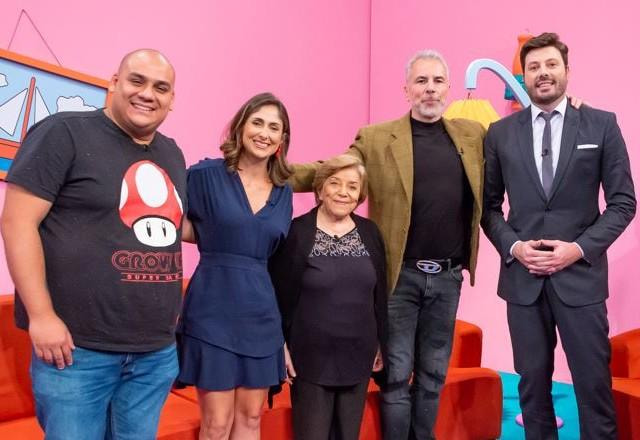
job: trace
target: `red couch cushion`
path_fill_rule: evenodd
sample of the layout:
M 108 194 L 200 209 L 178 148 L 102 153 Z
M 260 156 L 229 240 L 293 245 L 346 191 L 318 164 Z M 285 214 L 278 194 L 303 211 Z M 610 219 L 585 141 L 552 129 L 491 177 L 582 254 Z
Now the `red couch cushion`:
M 640 379 L 640 329 L 628 331 L 615 336 L 610 339 L 611 345 L 611 362 L 610 366 L 612 376 L 617 377 L 623 377 Z
M 446 380 L 441 396 L 435 429 L 436 439 L 457 440 L 490 439 L 499 438 L 501 433 L 502 412 L 503 402 L 501 377 L 495 371 L 485 368 L 449 368 Z
M 461 320 L 456 320 L 451 357 L 450 358 L 449 367 L 459 368 L 474 367 L 480 367 L 482 354 L 482 340 L 483 338 L 481 328 L 475 325 Z
M 161 413 L 157 436 L 158 440 L 196 440 L 198 437 L 200 422 L 199 408 L 198 404 L 180 396 L 170 393 Z
M 35 417 L 27 417 L 4 422 L 0 422 L 0 439 L 7 440 L 44 440 L 44 434 L 39 425 Z
M 15 327 L 13 315 L 13 295 L 1 295 L 0 300 L 0 422 L 34 415 L 34 410 L 29 371 L 29 365 L 31 353 L 31 345 L 29 337 L 26 332 Z

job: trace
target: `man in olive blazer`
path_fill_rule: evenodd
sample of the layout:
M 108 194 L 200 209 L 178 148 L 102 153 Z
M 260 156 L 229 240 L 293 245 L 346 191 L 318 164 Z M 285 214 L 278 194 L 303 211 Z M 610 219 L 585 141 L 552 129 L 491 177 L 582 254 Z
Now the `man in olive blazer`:
M 386 246 L 387 277 L 390 294 L 388 320 L 388 355 L 385 359 L 387 382 L 382 389 L 382 413 L 384 437 L 389 440 L 403 440 L 410 437 L 424 439 L 432 438 L 440 392 L 446 376 L 462 279 L 461 268 L 468 268 L 473 285 L 477 258 L 482 199 L 483 171 L 482 143 L 485 130 L 479 123 L 462 119 L 449 120 L 442 118 L 449 82 L 448 68 L 443 58 L 436 51 L 424 51 L 416 54 L 408 63 L 405 90 L 412 111 L 399 119 L 361 128 L 347 152 L 362 159 L 367 171 L 369 196 L 369 218 L 378 225 Z M 295 166 L 295 174 L 290 180 L 295 191 L 310 191 L 319 162 Z M 452 241 L 456 242 L 455 255 L 447 255 L 447 247 Z M 429 243 L 435 239 L 437 249 L 446 249 L 429 254 Z M 440 202 L 452 210 L 431 209 Z M 440 229 L 450 230 L 451 241 Z M 408 383 L 413 372 L 413 382 Z

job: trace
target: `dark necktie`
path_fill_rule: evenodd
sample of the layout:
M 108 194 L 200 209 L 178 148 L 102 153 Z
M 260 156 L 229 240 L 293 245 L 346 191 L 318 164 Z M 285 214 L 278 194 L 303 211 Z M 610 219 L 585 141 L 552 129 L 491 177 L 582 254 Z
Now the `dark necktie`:
M 550 119 L 558 112 L 554 111 L 550 113 L 543 112 L 538 115 L 544 119 L 545 123 L 542 140 L 542 158 L 541 171 L 542 185 L 546 195 L 549 196 L 554 178 L 551 133 L 551 126 Z

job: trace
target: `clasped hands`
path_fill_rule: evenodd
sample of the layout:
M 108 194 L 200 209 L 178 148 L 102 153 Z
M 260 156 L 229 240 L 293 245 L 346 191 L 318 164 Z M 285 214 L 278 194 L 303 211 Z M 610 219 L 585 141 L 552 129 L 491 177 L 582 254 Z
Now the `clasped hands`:
M 583 257 L 580 249 L 575 243 L 558 240 L 549 240 L 541 239 L 537 240 L 521 241 L 516 243 L 512 250 L 512 255 L 532 274 L 542 276 L 547 276 L 562 270 Z

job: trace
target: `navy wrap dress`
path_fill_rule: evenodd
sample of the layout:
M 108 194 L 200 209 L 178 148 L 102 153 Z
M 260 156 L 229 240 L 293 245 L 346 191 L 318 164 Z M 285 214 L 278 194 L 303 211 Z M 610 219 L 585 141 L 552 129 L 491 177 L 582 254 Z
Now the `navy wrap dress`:
M 281 320 L 273 287 L 267 268 L 267 261 L 287 235 L 292 213 L 292 192 L 289 186 L 274 186 L 266 204 L 254 214 L 239 176 L 236 172 L 229 172 L 223 159 L 206 159 L 191 167 L 187 175 L 188 217 L 193 224 L 200 260 L 189 284 L 178 328 L 181 338 L 179 383 L 192 384 L 206 390 L 226 390 L 240 387 L 265 388 L 276 384 L 285 377 Z

